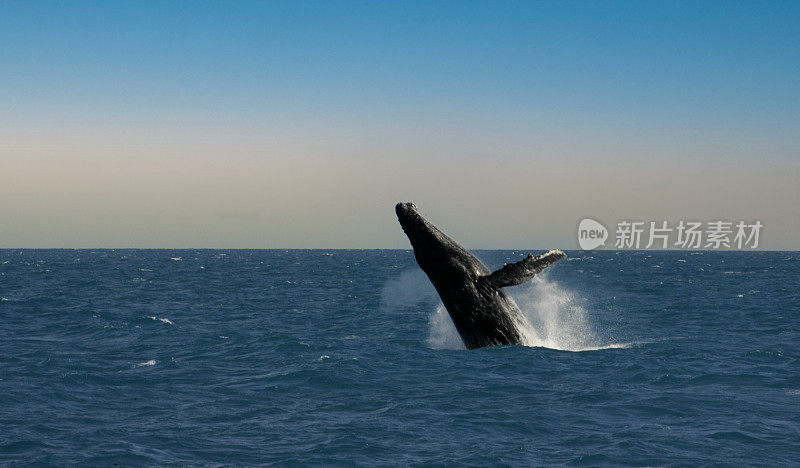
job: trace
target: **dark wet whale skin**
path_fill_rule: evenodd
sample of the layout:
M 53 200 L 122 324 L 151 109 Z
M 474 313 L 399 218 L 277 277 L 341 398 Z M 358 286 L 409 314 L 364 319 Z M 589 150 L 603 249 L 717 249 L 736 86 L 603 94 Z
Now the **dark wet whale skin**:
M 413 203 L 397 203 L 396 208 L 398 219 L 412 246 L 417 262 L 435 287 L 465 345 L 469 349 L 498 345 L 523 344 L 523 338 L 518 325 L 525 322 L 523 315 L 513 300 L 503 292 L 502 287 L 521 283 L 530 279 L 535 273 L 564 256 L 561 251 L 553 251 L 536 258 L 529 256 L 519 263 L 508 265 L 493 273 L 475 256 L 424 218 Z

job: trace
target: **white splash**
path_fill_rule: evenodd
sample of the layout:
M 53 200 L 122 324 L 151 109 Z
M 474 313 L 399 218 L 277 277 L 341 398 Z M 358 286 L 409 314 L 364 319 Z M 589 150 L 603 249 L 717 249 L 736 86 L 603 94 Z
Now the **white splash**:
M 446 310 L 440 301 L 439 296 L 422 270 L 418 269 L 410 269 L 402 272 L 399 277 L 389 279 L 384 286 L 381 295 L 381 309 L 391 312 L 401 309 L 412 308 L 422 304 L 428 304 L 435 310 L 429 319 L 429 335 L 426 341 L 429 347 L 436 349 L 466 349 Z
M 433 349 L 449 349 L 462 350 L 466 348 L 447 311 L 441 302 L 429 319 L 429 335 L 426 343 Z
M 515 301 L 524 315 L 518 326 L 523 336 L 524 345 L 570 351 L 589 351 L 633 347 L 641 342 L 617 342 L 603 337 L 598 328 L 582 305 L 582 299 L 557 282 L 549 280 L 544 274 L 521 286 L 505 290 Z M 381 308 L 388 311 L 430 304 L 429 329 L 426 345 L 434 349 L 445 349 L 462 350 L 466 348 L 449 315 L 427 277 L 421 270 L 413 269 L 402 272 L 399 277 L 388 280 L 381 293 Z
M 606 349 L 626 348 L 639 344 L 634 342 L 628 343 L 609 342 L 598 333 L 595 324 L 589 319 L 589 315 L 579 302 L 574 293 L 554 281 L 549 281 L 544 274 L 523 285 L 507 292 L 515 301 L 524 315 L 518 327 L 522 335 L 524 346 L 541 347 L 569 351 L 590 351 Z M 430 325 L 428 345 L 436 349 L 465 349 L 463 343 L 443 305 L 439 303 L 429 320 Z
M 604 347 L 587 317 L 586 311 L 577 301 L 573 293 L 567 290 L 554 281 L 549 281 L 544 274 L 535 278 L 513 292 L 513 296 L 524 316 L 525 322 L 518 325 L 527 346 L 538 346 L 562 350 L 576 351 L 600 349 Z
M 135 367 L 149 366 L 153 366 L 158 362 L 155 360 L 148 360 L 150 361 L 143 362 L 135 365 Z
M 434 304 L 439 300 L 438 295 L 425 274 L 419 269 L 410 269 L 402 272 L 399 277 L 393 278 L 387 281 L 382 290 L 381 295 L 381 309 L 390 311 L 415 306 L 422 302 L 429 302 Z
M 149 318 L 153 320 L 162 321 L 160 322 L 166 323 L 170 325 L 174 325 L 175 324 L 168 319 L 166 318 L 159 318 L 155 316 L 150 316 Z

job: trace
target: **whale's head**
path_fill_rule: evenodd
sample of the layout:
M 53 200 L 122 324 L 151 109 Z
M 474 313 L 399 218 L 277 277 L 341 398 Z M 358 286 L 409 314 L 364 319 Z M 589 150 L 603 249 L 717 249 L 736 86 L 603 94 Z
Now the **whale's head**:
M 474 256 L 424 218 L 413 203 L 397 203 L 396 208 L 396 213 L 401 226 L 409 239 L 414 251 L 418 263 L 423 270 L 430 275 L 437 271 L 442 272 L 447 271 L 451 273 L 460 272 L 470 276 L 485 272 L 486 271 L 475 272 L 476 263 L 480 269 L 486 269 Z
M 408 237 L 415 251 L 419 250 L 434 253 L 442 249 L 444 240 L 441 232 L 421 215 L 417 207 L 412 203 L 398 203 L 396 206 L 396 213 L 401 226 Z
M 409 237 L 413 234 L 421 234 L 430 230 L 431 224 L 423 217 L 414 203 L 401 203 L 396 204 L 395 210 L 399 221 L 404 231 Z

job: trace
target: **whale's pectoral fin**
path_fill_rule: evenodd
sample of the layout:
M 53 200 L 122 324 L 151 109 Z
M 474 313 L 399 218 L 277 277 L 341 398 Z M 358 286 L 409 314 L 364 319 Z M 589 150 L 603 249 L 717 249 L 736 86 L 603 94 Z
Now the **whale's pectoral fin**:
M 538 273 L 550 265 L 566 256 L 561 250 L 555 249 L 533 258 L 531 254 L 519 262 L 505 265 L 484 278 L 494 286 L 498 288 L 517 285 L 521 284 L 531 279 Z

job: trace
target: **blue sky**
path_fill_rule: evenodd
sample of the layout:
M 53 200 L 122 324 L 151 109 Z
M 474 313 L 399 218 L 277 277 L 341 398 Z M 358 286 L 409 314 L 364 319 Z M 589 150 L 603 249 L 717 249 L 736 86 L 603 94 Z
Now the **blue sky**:
M 800 248 L 796 239 L 800 136 L 800 3 L 789 2 L 4 2 L 0 7 L 0 127 L 0 156 L 9 182 L 0 191 L 0 215 L 14 222 L 0 231 L 0 243 L 13 246 L 401 247 L 405 242 L 392 217 L 392 200 L 412 199 L 478 247 L 573 247 L 574 226 L 583 214 L 613 221 L 624 216 L 646 219 L 722 217 L 765 220 L 765 241 L 773 248 Z M 556 197 L 553 192 L 565 184 L 533 183 L 525 189 L 508 187 L 527 179 L 567 177 L 569 196 Z M 473 214 L 509 226 L 510 232 L 470 222 Z M 750 179 L 769 183 L 741 194 Z M 543 197 L 557 201 L 549 207 L 538 204 Z M 683 185 L 668 182 L 689 173 Z M 262 186 L 253 173 L 265 174 Z

